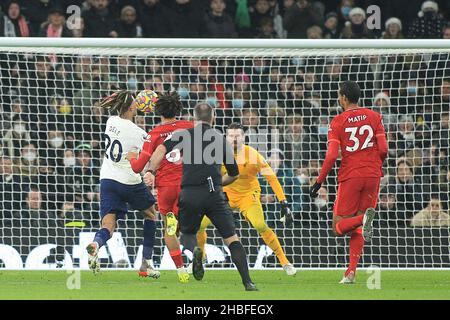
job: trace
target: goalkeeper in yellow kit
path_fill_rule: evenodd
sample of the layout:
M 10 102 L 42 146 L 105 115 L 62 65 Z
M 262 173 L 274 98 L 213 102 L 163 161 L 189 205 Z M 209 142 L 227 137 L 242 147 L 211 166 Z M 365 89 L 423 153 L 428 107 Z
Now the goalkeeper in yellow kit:
M 267 180 L 282 206 L 282 218 L 286 224 L 292 223 L 292 214 L 290 210 L 282 187 L 272 169 L 261 154 L 253 148 L 244 144 L 245 138 L 243 127 L 237 123 L 233 123 L 228 127 L 227 134 L 227 139 L 234 149 L 236 161 L 239 167 L 239 178 L 231 184 L 223 188 L 232 209 L 239 209 L 244 218 L 254 227 L 261 236 L 264 241 L 273 251 L 276 255 L 285 272 L 289 275 L 296 275 L 296 270 L 286 257 L 276 234 L 266 223 L 260 199 L 261 188 L 258 179 L 258 173 L 261 173 Z M 206 229 L 212 222 L 205 216 L 202 221 L 197 237 L 198 246 L 202 249 L 203 255 L 207 236 Z M 222 165 L 222 174 L 226 173 L 225 169 Z

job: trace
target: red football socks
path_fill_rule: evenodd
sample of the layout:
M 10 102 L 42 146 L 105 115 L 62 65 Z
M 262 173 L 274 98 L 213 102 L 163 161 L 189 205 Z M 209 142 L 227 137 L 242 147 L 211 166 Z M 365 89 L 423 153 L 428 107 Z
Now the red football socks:
M 337 223 L 335 227 L 336 230 L 339 235 L 344 235 L 358 227 L 362 225 L 363 221 L 364 215 L 359 215 L 354 217 L 348 218 L 344 218 Z
M 361 228 L 357 228 L 352 232 L 351 237 L 349 243 L 350 254 L 349 259 L 350 261 L 349 266 L 345 274 L 345 275 L 349 275 L 347 274 L 352 271 L 356 273 L 356 269 L 364 246 L 364 240 L 362 236 L 362 230 Z
M 178 250 L 170 251 L 170 255 L 175 264 L 177 269 L 183 267 L 184 265 L 181 251 L 179 248 Z

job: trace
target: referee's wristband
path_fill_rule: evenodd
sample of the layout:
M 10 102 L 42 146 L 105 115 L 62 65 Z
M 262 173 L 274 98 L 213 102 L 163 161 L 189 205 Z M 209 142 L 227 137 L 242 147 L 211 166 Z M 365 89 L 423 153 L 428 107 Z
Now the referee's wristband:
M 150 169 L 151 170 L 147 170 L 147 173 L 150 173 L 155 176 L 155 171 Z

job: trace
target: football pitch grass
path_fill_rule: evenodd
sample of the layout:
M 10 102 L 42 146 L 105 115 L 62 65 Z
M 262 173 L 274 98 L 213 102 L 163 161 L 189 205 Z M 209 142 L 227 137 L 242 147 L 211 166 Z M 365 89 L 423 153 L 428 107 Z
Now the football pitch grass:
M 346 300 L 357 299 L 450 299 L 450 271 L 446 270 L 391 271 L 381 270 L 380 277 L 380 289 L 368 289 L 367 280 L 374 274 L 368 274 L 365 269 L 358 272 L 356 285 L 339 285 L 338 281 L 342 278 L 342 270 L 300 270 L 295 277 L 288 277 L 280 270 L 251 271 L 252 276 L 260 291 L 256 292 L 245 292 L 237 272 L 233 270 L 207 270 L 203 281 L 197 281 L 191 277 L 190 283 L 184 284 L 179 283 L 175 271 L 162 271 L 160 279 L 139 278 L 135 271 L 103 271 L 97 276 L 88 271 L 82 271 L 79 278 L 80 289 L 67 289 L 67 282 L 76 285 L 75 278 L 69 278 L 74 275 L 64 271 L 0 271 L 0 299 L 79 299 L 83 300 L 102 299 L 123 299 L 141 300 L 145 299 L 202 300 L 229 300 L 245 300 L 264 299 L 268 300 L 287 299 L 342 299 Z M 374 285 L 376 281 L 369 281 Z

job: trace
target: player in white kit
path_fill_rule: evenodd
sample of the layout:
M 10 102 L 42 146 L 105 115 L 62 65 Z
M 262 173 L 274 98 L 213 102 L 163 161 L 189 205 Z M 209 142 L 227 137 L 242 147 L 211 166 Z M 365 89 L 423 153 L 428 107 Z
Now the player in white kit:
M 154 269 L 152 261 L 153 246 L 155 237 L 156 225 L 156 213 L 154 209 L 155 199 L 143 182 L 140 174 L 134 173 L 129 162 L 124 158 L 128 152 L 141 150 L 146 137 L 147 133 L 132 122 L 137 112 L 136 95 L 128 90 L 121 90 L 102 100 L 100 106 L 118 115 L 110 117 L 106 123 L 105 138 L 105 153 L 100 174 L 100 191 L 101 229 L 96 232 L 93 242 L 86 247 L 89 257 L 89 267 L 95 273 L 99 272 L 98 251 L 112 235 L 115 229 L 117 220 L 123 218 L 128 211 L 128 205 L 133 210 L 142 211 L 145 217 L 144 222 L 143 257 L 139 275 L 149 277 L 158 278 L 161 274 Z

